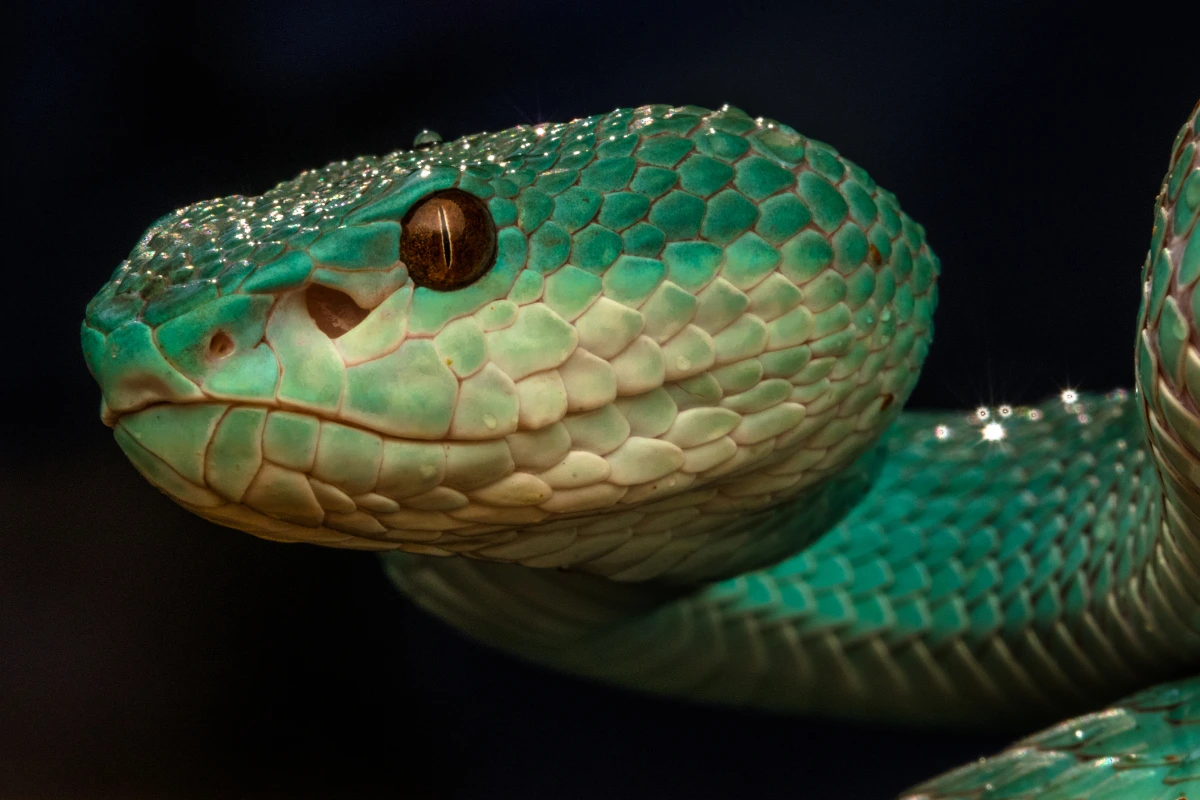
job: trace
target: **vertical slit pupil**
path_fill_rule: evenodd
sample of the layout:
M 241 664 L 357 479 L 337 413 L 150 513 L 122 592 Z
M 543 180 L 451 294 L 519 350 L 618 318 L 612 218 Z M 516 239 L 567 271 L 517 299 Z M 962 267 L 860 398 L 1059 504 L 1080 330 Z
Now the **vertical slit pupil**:
M 442 249 L 444 264 L 448 270 L 452 263 L 452 247 L 450 230 L 446 211 L 444 206 L 440 205 L 437 208 L 441 232 Z

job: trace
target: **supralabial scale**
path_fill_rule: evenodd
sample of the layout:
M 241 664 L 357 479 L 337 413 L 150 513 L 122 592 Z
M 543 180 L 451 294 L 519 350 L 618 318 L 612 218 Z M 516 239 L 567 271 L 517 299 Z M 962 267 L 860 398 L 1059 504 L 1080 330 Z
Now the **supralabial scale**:
M 426 132 L 411 150 L 330 164 L 253 197 L 232 196 L 184 207 L 156 221 L 87 307 L 82 349 L 103 393 L 102 417 L 137 470 L 175 501 L 207 519 L 270 539 L 382 551 L 390 579 L 417 604 L 475 638 L 525 659 L 631 688 L 709 702 L 805 713 L 953 725 L 1047 723 L 1131 695 L 910 790 L 906 798 L 1174 800 L 1200 796 L 1200 678 L 1156 685 L 1200 665 L 1200 338 L 1194 327 L 1200 296 L 1198 121 L 1194 112 L 1171 147 L 1168 173 L 1154 207 L 1135 354 L 1137 390 L 1100 396 L 1066 393 L 1039 406 L 941 413 L 902 412 L 930 343 L 940 261 L 892 195 L 830 146 L 734 108 L 646 106 L 558 124 L 526 125 L 446 143 Z

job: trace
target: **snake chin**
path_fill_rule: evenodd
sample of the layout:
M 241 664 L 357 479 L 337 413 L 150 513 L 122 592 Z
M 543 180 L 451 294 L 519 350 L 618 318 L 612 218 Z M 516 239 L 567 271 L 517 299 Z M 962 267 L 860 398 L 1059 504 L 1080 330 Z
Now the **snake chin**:
M 635 486 L 614 485 L 612 460 L 573 448 L 562 424 L 487 441 L 398 439 L 343 421 L 278 406 L 208 400 L 182 403 L 158 400 L 118 412 L 104 408 L 118 443 L 141 474 L 177 503 L 205 519 L 267 539 L 366 550 L 395 550 L 424 555 L 466 555 L 475 559 L 596 572 L 625 581 L 644 580 L 683 570 L 706 577 L 780 559 L 815 531 L 824 530 L 848 498 L 867 491 L 876 461 L 873 450 L 833 480 L 808 485 L 784 460 L 775 464 L 789 480 L 763 492 L 764 477 L 752 470 L 700 480 L 679 470 Z M 669 538 L 689 556 L 670 562 L 641 561 L 633 567 L 609 554 Z M 788 492 L 812 511 L 799 515 L 813 525 L 794 524 L 795 508 L 773 502 L 778 492 Z

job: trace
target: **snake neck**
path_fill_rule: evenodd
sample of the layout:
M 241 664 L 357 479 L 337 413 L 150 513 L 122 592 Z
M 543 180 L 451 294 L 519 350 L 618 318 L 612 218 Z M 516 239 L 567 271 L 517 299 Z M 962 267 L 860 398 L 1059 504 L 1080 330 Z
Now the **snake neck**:
M 1181 652 L 1200 652 L 1200 402 L 1200 355 L 1195 323 L 1200 301 L 1197 280 L 1200 275 L 1200 238 L 1192 237 L 1200 207 L 1200 171 L 1195 158 L 1200 130 L 1199 103 L 1176 137 L 1166 178 L 1156 199 L 1151 244 L 1142 272 L 1142 295 L 1136 351 L 1136 376 L 1148 451 L 1152 455 L 1161 492 L 1154 548 L 1139 575 L 1115 594 L 1107 615 L 1111 624 L 1145 659 L 1175 661 Z

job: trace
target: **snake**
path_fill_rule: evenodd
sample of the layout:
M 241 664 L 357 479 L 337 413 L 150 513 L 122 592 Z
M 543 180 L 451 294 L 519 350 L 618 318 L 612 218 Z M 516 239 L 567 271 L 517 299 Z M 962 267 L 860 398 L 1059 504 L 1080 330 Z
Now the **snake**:
M 525 661 L 597 681 L 699 703 L 913 725 L 1039 728 L 1004 750 L 907 789 L 902 798 L 1174 799 L 1200 796 L 1200 625 L 1200 271 L 1200 237 L 1191 238 L 1200 209 L 1200 120 L 1195 109 L 1177 135 L 1155 205 L 1134 348 L 1135 388 L 1098 394 L 1068 389 L 1040 404 L 939 412 L 904 410 L 931 342 L 941 262 L 893 195 L 830 145 L 734 107 L 648 105 L 559 123 L 526 124 L 449 141 L 423 130 L 411 148 L 311 169 L 255 197 L 235 195 L 182 207 L 154 222 L 88 305 L 81 331 L 83 356 L 102 393 L 100 416 L 138 472 L 176 503 L 210 521 L 272 540 L 380 552 L 387 577 L 416 604 L 468 636 Z

